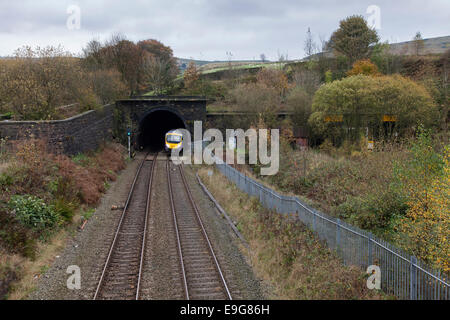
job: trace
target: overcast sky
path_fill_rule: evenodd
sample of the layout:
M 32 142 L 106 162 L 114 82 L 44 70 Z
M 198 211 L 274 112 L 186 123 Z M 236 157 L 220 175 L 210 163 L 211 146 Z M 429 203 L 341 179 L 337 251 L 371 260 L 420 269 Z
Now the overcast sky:
M 268 59 L 277 60 L 278 54 L 287 54 L 290 60 L 304 57 L 304 42 L 308 26 L 319 43 L 319 35 L 327 39 L 338 26 L 340 20 L 350 15 L 360 14 L 374 22 L 375 13 L 367 13 L 368 6 L 377 5 L 380 10 L 380 27 L 378 31 L 383 41 L 395 42 L 410 40 L 418 30 L 424 38 L 450 35 L 450 0 L 393 1 L 383 0 L 328 0 L 324 1 L 312 0 L 149 0 L 81 0 L 77 1 L 55 0 L 0 0 L 0 56 L 12 55 L 15 49 L 23 45 L 40 46 L 61 44 L 64 48 L 74 53 L 80 53 L 83 46 L 93 37 L 103 41 L 113 33 L 121 32 L 133 41 L 152 38 L 159 40 L 173 49 L 175 56 L 180 57 L 207 60 L 227 60 L 226 52 L 232 52 L 234 59 L 259 59 L 260 54 L 264 52 Z M 77 28 L 76 11 L 67 12 L 70 5 L 76 5 L 80 10 L 80 29 Z M 67 28 L 67 19 L 71 24 L 72 28 Z

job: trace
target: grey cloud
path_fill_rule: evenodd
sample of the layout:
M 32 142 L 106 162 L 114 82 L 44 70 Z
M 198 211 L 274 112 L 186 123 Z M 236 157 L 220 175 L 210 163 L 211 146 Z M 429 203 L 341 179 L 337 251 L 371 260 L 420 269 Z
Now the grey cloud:
M 424 37 L 448 35 L 450 28 L 450 2 L 446 0 L 410 1 L 366 0 L 335 1 L 267 0 L 187 0 L 173 1 L 155 0 L 151 1 L 87 0 L 44 0 L 38 1 L 26 0 L 20 1 L 0 0 L 0 55 L 9 55 L 19 46 L 26 44 L 54 45 L 61 44 L 70 51 L 79 52 L 89 39 L 96 37 L 102 40 L 107 38 L 111 33 L 120 32 L 133 40 L 155 38 L 172 47 L 176 56 L 206 59 L 226 59 L 225 51 L 232 51 L 236 59 L 247 59 L 258 58 L 263 51 L 270 59 L 277 59 L 277 52 L 288 53 L 290 58 L 298 58 L 303 56 L 303 44 L 307 28 L 310 27 L 318 43 L 320 35 L 328 37 L 338 26 L 340 20 L 352 14 L 360 14 L 366 16 L 366 10 L 369 5 L 378 5 L 381 9 L 381 20 L 382 28 L 379 32 L 383 40 L 396 41 L 403 41 L 411 39 L 416 31 L 421 31 Z M 66 29 L 67 7 L 72 4 L 78 4 L 81 9 L 81 30 L 70 31 Z

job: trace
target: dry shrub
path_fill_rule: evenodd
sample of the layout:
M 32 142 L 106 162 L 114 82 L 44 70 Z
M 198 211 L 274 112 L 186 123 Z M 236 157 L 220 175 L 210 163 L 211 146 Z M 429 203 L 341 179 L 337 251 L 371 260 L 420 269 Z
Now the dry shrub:
M 24 226 L 18 223 L 13 215 L 6 210 L 8 209 L 0 207 L 0 251 L 3 250 L 10 253 L 19 254 L 28 257 L 33 258 L 35 253 L 36 241 L 34 240 L 36 236 L 31 230 Z M 1 269 L 1 262 L 0 267 Z
M 90 155 L 82 155 L 86 162 L 79 166 L 73 159 L 63 155 L 54 155 L 47 153 L 45 141 L 36 139 L 21 140 L 14 143 L 15 155 L 11 160 L 10 164 L 0 175 L 0 300 L 9 290 L 12 299 L 25 297 L 35 285 L 34 277 L 44 265 L 48 265 L 63 246 L 66 239 L 65 230 L 62 230 L 46 242 L 39 241 L 39 234 L 19 221 L 16 216 L 12 214 L 6 204 L 13 195 L 31 195 L 43 200 L 58 212 L 66 223 L 70 223 L 74 213 L 81 203 L 89 205 L 96 205 L 105 189 L 105 183 L 116 178 L 114 174 L 125 167 L 124 154 L 124 148 L 116 144 L 108 144 L 98 152 Z M 19 268 L 16 263 L 10 268 L 6 259 L 8 254 L 20 258 L 20 273 L 15 273 Z M 19 279 L 17 287 L 14 280 Z
M 126 166 L 123 157 L 123 151 L 119 145 L 111 144 L 101 149 L 102 150 L 93 157 L 90 165 L 86 167 L 81 166 L 76 164 L 68 157 L 64 155 L 55 156 L 55 161 L 59 168 L 59 173 L 60 177 L 73 183 L 73 189 L 77 192 L 80 199 L 83 203 L 90 205 L 96 204 L 105 190 L 105 182 L 116 179 L 115 173 L 121 170 Z
M 69 188 L 77 192 L 76 194 L 79 196 L 81 201 L 88 204 L 93 204 L 97 202 L 101 195 L 102 189 L 98 187 L 99 184 L 98 177 L 90 173 L 88 169 L 75 164 L 70 158 L 64 155 L 60 155 L 55 157 L 55 162 L 58 166 L 59 170 L 59 175 L 63 181 L 67 181 L 67 185 L 73 185 Z
M 47 143 L 42 139 L 31 138 L 26 140 L 14 141 L 12 147 L 14 151 L 14 155 L 11 159 L 8 167 L 3 173 L 3 178 L 10 180 L 6 189 L 3 183 L 0 185 L 2 193 L 0 199 L 5 200 L 10 194 L 40 194 L 45 193 L 45 186 L 53 172 L 51 157 L 47 152 Z
M 114 173 L 118 172 L 125 168 L 125 164 L 123 156 L 125 149 L 122 145 L 118 144 L 110 144 L 104 148 L 96 155 L 95 160 L 97 164 L 98 168 L 103 174 L 107 176 L 109 180 L 115 181 L 116 177 Z
M 47 148 L 47 144 L 45 140 L 41 139 L 29 138 L 31 139 L 17 141 L 14 146 L 16 158 L 21 165 L 26 167 L 32 171 L 31 173 L 36 173 L 42 175 L 42 174 L 49 163 Z

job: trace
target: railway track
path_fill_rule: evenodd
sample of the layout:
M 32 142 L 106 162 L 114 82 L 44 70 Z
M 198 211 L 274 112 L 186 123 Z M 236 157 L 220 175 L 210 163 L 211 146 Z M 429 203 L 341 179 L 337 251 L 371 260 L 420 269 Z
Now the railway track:
M 185 177 L 182 166 L 176 166 L 167 159 L 166 166 L 169 195 L 179 256 L 182 282 L 183 282 L 184 294 L 185 299 L 233 299 L 220 266 L 199 214 L 198 209 L 193 198 Z
M 93 299 L 96 300 L 110 300 L 139 299 L 141 277 L 143 268 L 145 247 L 146 243 L 147 224 L 149 212 L 153 175 L 157 157 L 157 154 L 150 161 L 147 154 L 144 158 L 137 171 L 133 182 L 117 228 Z
M 156 170 L 157 154 L 151 158 L 147 155 L 142 161 L 136 173 L 125 205 L 99 279 L 93 300 L 138 300 L 140 296 L 146 246 L 147 229 L 150 213 L 158 208 L 151 204 L 153 182 Z M 216 256 L 201 219 L 196 205 L 186 180 L 182 166 L 177 166 L 167 159 L 165 164 L 167 175 L 167 187 L 169 202 L 168 207 L 158 214 L 167 214 L 172 216 L 178 256 L 179 266 L 174 265 L 174 269 L 180 270 L 179 277 L 182 281 L 182 297 L 186 299 L 232 299 L 231 294 Z M 163 186 L 159 186 L 164 193 Z

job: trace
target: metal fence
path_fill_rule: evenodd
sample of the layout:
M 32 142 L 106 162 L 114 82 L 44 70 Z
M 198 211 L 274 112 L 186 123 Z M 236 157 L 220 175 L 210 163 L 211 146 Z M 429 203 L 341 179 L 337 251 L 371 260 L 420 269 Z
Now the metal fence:
M 381 273 L 381 289 L 388 294 L 394 295 L 400 299 L 423 300 L 449 300 L 450 296 L 449 287 L 449 275 L 434 270 L 414 257 L 407 254 L 401 250 L 367 232 L 318 211 L 305 204 L 296 197 L 284 196 L 266 187 L 230 166 L 224 163 L 215 165 L 221 172 L 241 190 L 253 197 L 257 197 L 264 207 L 282 214 L 296 214 L 301 221 L 318 234 L 321 239 L 327 242 L 328 246 L 336 251 L 346 265 L 356 265 L 365 270 L 368 266 L 373 265 L 380 267 Z

